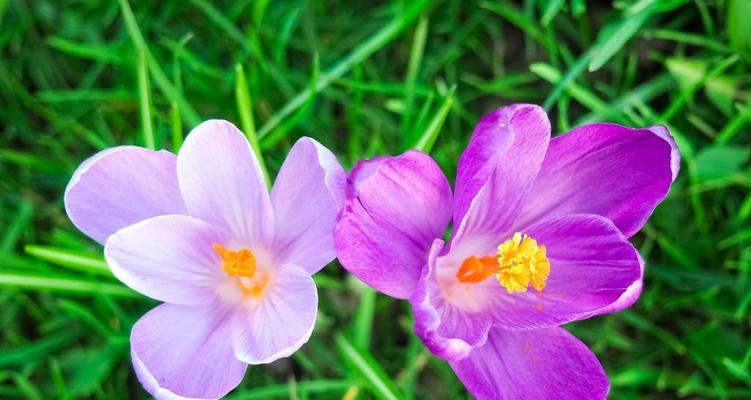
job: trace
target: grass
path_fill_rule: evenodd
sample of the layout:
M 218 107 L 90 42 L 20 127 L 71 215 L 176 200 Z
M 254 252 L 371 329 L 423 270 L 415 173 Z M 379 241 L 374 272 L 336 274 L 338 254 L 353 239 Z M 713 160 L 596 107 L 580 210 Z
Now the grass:
M 0 398 L 146 398 L 130 368 L 127 336 L 134 321 L 155 303 L 127 289 L 111 275 L 102 260 L 100 247 L 80 234 L 67 219 L 62 206 L 62 192 L 75 167 L 98 149 L 123 144 L 178 150 L 185 133 L 203 119 L 222 118 L 235 122 L 250 136 L 273 178 L 291 144 L 302 135 L 312 136 L 335 151 L 347 168 L 361 158 L 418 147 L 430 152 L 450 177 L 476 120 L 488 110 L 514 101 L 544 104 L 558 133 L 591 121 L 609 121 L 634 126 L 669 125 L 683 153 L 682 172 L 668 197 L 634 241 L 647 261 L 644 294 L 632 309 L 567 326 L 596 352 L 612 380 L 613 399 L 708 398 L 751 399 L 751 165 L 751 71 L 750 0 L 534 1 L 397 1 L 373 5 L 366 2 L 224 1 L 220 6 L 206 0 L 149 2 L 86 0 L 71 2 L 0 0 L 0 143 Z M 446 363 L 430 355 L 412 333 L 409 307 L 362 286 L 333 263 L 316 276 L 320 294 L 320 312 L 313 338 L 295 357 L 252 369 L 231 399 L 310 398 L 451 399 L 469 397 Z

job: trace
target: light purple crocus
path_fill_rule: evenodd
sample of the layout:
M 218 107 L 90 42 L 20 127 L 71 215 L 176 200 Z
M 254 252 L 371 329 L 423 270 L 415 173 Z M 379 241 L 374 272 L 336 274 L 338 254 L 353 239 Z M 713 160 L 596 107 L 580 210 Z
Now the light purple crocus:
M 430 156 L 417 151 L 359 162 L 349 175 L 344 209 L 335 233 L 336 252 L 342 265 L 365 283 L 390 296 L 411 301 L 416 333 L 433 353 L 447 360 L 467 389 L 479 399 L 576 399 L 605 398 L 610 384 L 598 360 L 587 347 L 559 325 L 632 306 L 642 290 L 643 260 L 627 239 L 636 233 L 668 192 L 680 166 L 676 144 L 664 126 L 634 129 L 612 124 L 585 125 L 550 140 L 550 122 L 541 107 L 519 104 L 496 110 L 482 118 L 460 160 L 453 194 L 445 176 Z M 452 221 L 453 226 L 448 244 L 442 239 Z
M 259 164 L 242 132 L 226 121 L 207 121 L 192 130 L 178 155 L 131 146 L 118 147 L 100 152 L 84 162 L 74 174 L 65 192 L 65 207 L 72 222 L 89 237 L 105 245 L 105 259 L 116 277 L 133 289 L 162 303 L 137 321 L 131 332 L 131 355 L 136 374 L 146 390 L 158 399 L 212 399 L 222 397 L 241 382 L 248 364 L 264 364 L 292 354 L 310 338 L 317 312 L 317 293 L 312 275 L 334 259 L 333 230 L 344 198 L 345 174 L 332 152 L 310 138 L 301 138 L 290 151 L 269 194 Z

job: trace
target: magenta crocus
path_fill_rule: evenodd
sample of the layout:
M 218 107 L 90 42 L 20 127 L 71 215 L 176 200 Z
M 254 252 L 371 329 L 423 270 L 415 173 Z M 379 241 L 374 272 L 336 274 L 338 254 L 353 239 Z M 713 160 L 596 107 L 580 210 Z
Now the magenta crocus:
M 345 173 L 331 152 L 314 140 L 302 137 L 291 149 L 269 194 L 258 162 L 242 132 L 226 121 L 207 121 L 192 130 L 178 155 L 131 146 L 118 147 L 100 152 L 84 162 L 74 174 L 65 192 L 65 207 L 72 222 L 89 237 L 104 245 L 105 259 L 116 277 L 133 289 L 162 303 L 137 321 L 131 331 L 131 355 L 136 375 L 147 391 L 158 399 L 212 399 L 222 397 L 241 382 L 248 364 L 264 364 L 292 354 L 310 338 L 317 312 L 317 290 L 311 276 L 334 259 L 333 230 L 344 199 Z
M 634 129 L 612 124 L 584 125 L 551 140 L 548 116 L 538 106 L 518 104 L 496 110 L 481 119 L 459 161 L 453 194 L 445 175 L 430 157 L 418 151 L 359 162 L 348 176 L 345 205 L 335 233 L 336 254 L 344 267 L 364 282 L 387 295 L 411 302 L 415 332 L 432 352 L 447 361 L 470 392 L 479 399 L 605 399 L 610 383 L 594 353 L 559 325 L 630 307 L 641 294 L 644 263 L 628 239 L 643 226 L 655 207 L 665 198 L 679 170 L 679 153 L 666 127 Z M 443 238 L 452 223 L 450 238 L 445 244 Z

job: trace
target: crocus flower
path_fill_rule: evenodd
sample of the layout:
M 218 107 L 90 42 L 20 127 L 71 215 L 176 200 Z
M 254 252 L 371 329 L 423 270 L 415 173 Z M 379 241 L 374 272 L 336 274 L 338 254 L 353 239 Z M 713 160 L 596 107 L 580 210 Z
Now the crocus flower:
M 135 372 L 146 390 L 158 399 L 211 399 L 224 396 L 241 382 L 248 364 L 264 364 L 292 354 L 310 338 L 317 312 L 317 291 L 311 275 L 334 259 L 333 230 L 344 198 L 345 174 L 331 152 L 311 138 L 302 138 L 291 148 L 269 195 L 258 162 L 242 132 L 226 121 L 208 121 L 192 130 L 178 154 L 129 146 L 117 147 L 97 153 L 78 168 L 65 191 L 65 206 L 70 219 L 85 234 L 104 245 L 105 259 L 116 277 L 133 289 L 162 303 L 137 321 L 131 331 L 131 354 Z
M 612 124 L 584 125 L 551 140 L 549 119 L 540 107 L 518 104 L 496 110 L 482 118 L 459 162 L 453 195 L 445 175 L 430 157 L 417 151 L 359 162 L 348 176 L 345 205 L 335 233 L 336 252 L 342 265 L 365 283 L 390 296 L 411 301 L 416 333 L 433 353 L 447 360 L 467 389 L 479 399 L 567 399 L 604 398 L 609 390 L 609 381 L 596 357 L 588 348 L 559 325 L 631 306 L 642 292 L 643 262 L 627 238 L 635 234 L 667 193 L 678 171 L 679 157 L 675 143 L 664 126 L 634 129 Z M 452 220 L 454 224 L 447 244 L 442 238 Z

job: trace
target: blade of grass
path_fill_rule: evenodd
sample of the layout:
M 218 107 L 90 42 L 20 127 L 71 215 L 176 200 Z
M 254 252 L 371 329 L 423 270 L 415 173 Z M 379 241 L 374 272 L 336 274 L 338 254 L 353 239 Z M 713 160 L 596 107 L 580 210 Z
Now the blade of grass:
M 119 0 L 121 11 L 130 37 L 138 52 L 143 52 L 149 67 L 149 69 L 156 84 L 169 100 L 177 102 L 179 105 L 186 123 L 192 127 L 198 124 L 201 120 L 197 113 L 182 95 L 169 80 L 162 69 L 160 65 L 153 56 L 148 47 L 144 39 L 131 8 L 127 0 Z
M 102 276 L 113 277 L 112 273 L 104 260 L 99 256 L 81 254 L 73 251 L 46 246 L 32 245 L 28 245 L 23 248 L 26 253 L 36 258 L 75 270 Z
M 401 12 L 396 13 L 395 17 L 331 68 L 322 73 L 315 88 L 316 93 L 329 86 L 332 82 L 346 73 L 354 66 L 362 62 L 390 42 L 419 16 L 429 4 L 429 0 L 418 0 L 411 3 Z M 287 117 L 307 102 L 312 95 L 309 90 L 303 90 L 295 96 L 266 122 L 258 131 L 258 137 L 262 140 Z
M 429 124 L 418 139 L 412 148 L 426 153 L 430 152 L 437 138 L 453 104 L 455 87 L 452 87 L 446 96 L 441 106 L 432 119 Z
M 317 89 L 317 82 L 319 82 L 320 64 L 317 52 L 313 57 L 313 63 L 311 77 L 309 81 L 309 95 L 305 103 L 302 107 L 297 110 L 290 118 L 285 121 L 276 129 L 272 133 L 265 137 L 261 143 L 261 150 L 269 149 L 275 145 L 280 140 L 286 136 L 288 132 L 292 130 L 298 124 L 311 108 L 318 92 Z
M 154 135 L 152 122 L 149 77 L 147 64 L 144 52 L 142 48 L 138 53 L 137 73 L 138 81 L 139 107 L 143 140 L 145 147 L 151 149 L 156 149 L 156 145 Z
M 409 144 L 413 142 L 410 136 L 410 131 L 414 102 L 414 91 L 417 78 L 424 52 L 426 39 L 428 30 L 428 20 L 426 16 L 421 16 L 415 31 L 409 59 L 407 73 L 404 86 L 404 110 L 401 121 L 402 144 L 406 148 Z
M 654 6 L 658 2 L 653 2 L 640 11 L 630 16 L 622 17 L 607 25 L 599 32 L 595 46 L 592 49 L 592 56 L 588 68 L 590 72 L 598 70 L 604 66 L 640 29 L 649 19 L 654 13 Z
M 358 285 L 361 286 L 360 298 L 360 302 L 358 306 L 354 321 L 354 345 L 361 349 L 368 349 L 370 345 L 370 339 L 372 335 L 373 317 L 374 319 L 375 310 L 376 292 L 369 287 L 362 285 Z
M 352 345 L 344 335 L 338 333 L 335 338 L 335 342 L 341 356 L 351 364 L 355 370 L 364 380 L 372 390 L 372 393 L 379 399 L 390 400 L 403 399 L 404 397 L 399 392 L 394 383 L 388 376 L 381 366 L 368 352 L 361 349 L 359 350 Z
M 121 297 L 136 298 L 141 298 L 141 295 L 126 287 L 118 284 L 104 283 L 97 281 L 89 281 L 70 278 L 53 278 L 42 276 L 38 276 L 23 274 L 0 273 L 0 286 L 12 287 L 20 289 L 31 290 L 82 294 L 89 295 L 109 295 Z
M 176 101 L 172 101 L 170 110 L 171 122 L 171 128 L 172 146 L 174 154 L 178 153 L 182 145 L 183 141 L 182 123 L 180 113 L 179 105 Z
M 235 91 L 236 101 L 241 122 L 241 126 L 257 158 L 267 186 L 271 187 L 271 182 L 258 141 L 256 134 L 251 98 L 244 70 L 241 64 L 235 64 Z

